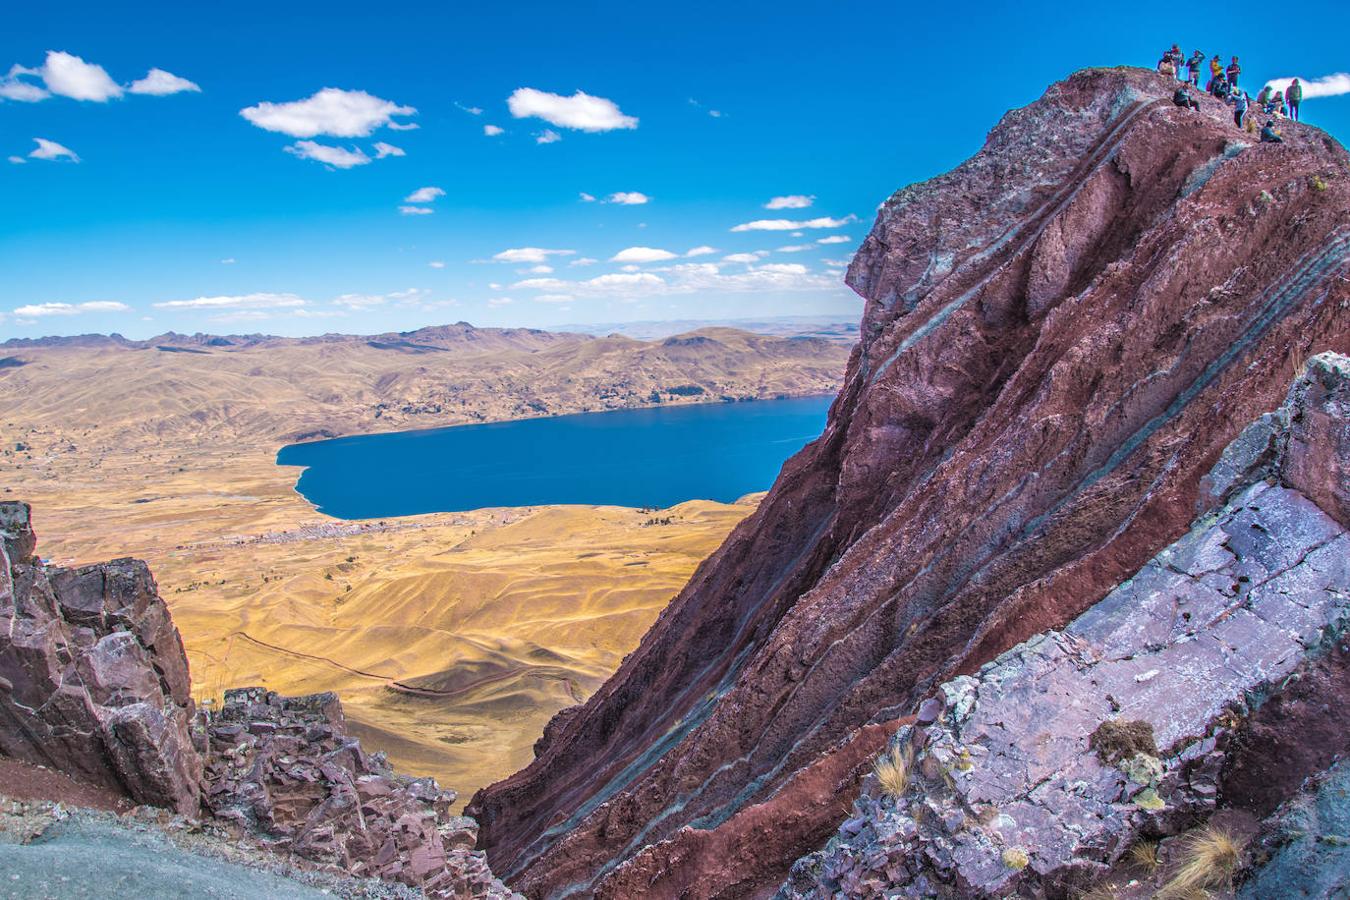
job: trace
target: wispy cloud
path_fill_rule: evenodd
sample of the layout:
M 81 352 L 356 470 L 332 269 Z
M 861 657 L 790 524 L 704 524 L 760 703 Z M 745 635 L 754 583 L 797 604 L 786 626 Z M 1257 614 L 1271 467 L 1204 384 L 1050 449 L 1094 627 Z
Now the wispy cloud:
M 131 307 L 123 303 L 115 301 L 89 301 L 81 303 L 50 302 L 21 306 L 12 310 L 12 314 L 21 318 L 33 318 L 59 316 L 70 316 L 93 312 L 131 312 Z
M 550 144 L 558 142 L 562 139 L 559 133 L 551 129 L 546 129 L 536 136 L 536 144 Z
M 159 68 L 151 68 L 145 77 L 131 83 L 128 89 L 131 93 L 155 96 L 165 96 L 185 92 L 201 92 L 200 86 L 189 80 L 178 76 Z
M 68 148 L 56 142 L 42 138 L 33 138 L 38 147 L 27 155 L 35 159 L 53 161 L 65 159 L 78 163 L 80 159 L 78 155 Z
M 479 116 L 483 114 L 484 110 L 478 107 L 466 105 L 458 101 L 454 101 L 453 105 L 462 111 L 474 116 Z
M 771 210 L 808 208 L 812 205 L 815 199 L 814 195 L 786 195 L 774 197 L 764 204 L 764 208 Z
M 851 215 L 841 218 L 822 217 L 808 220 L 795 220 L 779 219 L 757 220 L 737 225 L 732 228 L 731 232 L 764 231 L 790 231 L 806 229 L 829 229 L 842 227 L 857 221 L 856 216 Z
M 402 157 L 406 156 L 406 152 L 402 148 L 383 142 L 376 142 L 373 146 L 376 152 L 376 159 L 383 159 L 387 157 Z
M 300 158 L 313 160 L 338 169 L 346 169 L 371 163 L 371 158 L 358 148 L 345 148 L 321 144 L 308 140 L 301 140 L 283 148 L 287 152 Z
M 848 243 L 852 241 L 851 237 L 844 235 L 833 235 L 817 239 L 817 243 L 826 245 L 835 244 Z
M 550 256 L 567 256 L 574 255 L 576 251 L 569 249 L 551 249 L 530 247 L 507 249 L 496 254 L 491 258 L 495 261 L 510 263 L 545 263 Z
M 442 188 L 435 186 L 425 186 L 414 191 L 404 198 L 404 201 L 408 203 L 426 203 L 433 202 L 440 197 L 445 196 L 446 192 Z
M 396 125 L 394 118 L 416 115 L 416 109 L 376 97 L 364 91 L 350 91 L 333 88 L 325 88 L 305 99 L 281 103 L 263 102 L 240 110 L 240 115 L 259 128 L 299 138 L 307 138 L 322 135 L 338 137 L 366 137 L 380 127 Z
M 428 207 L 409 205 L 400 205 L 399 210 L 400 214 L 407 216 L 417 216 L 430 215 L 434 213 L 434 209 Z
M 615 101 L 577 91 L 570 97 L 530 88 L 519 88 L 508 97 L 508 109 L 515 118 L 539 118 L 555 126 L 590 132 L 600 132 L 622 129 L 636 129 L 639 119 L 623 114 Z
M 157 308 L 173 310 L 182 310 L 205 309 L 209 310 L 232 309 L 238 310 L 247 309 L 287 309 L 305 306 L 308 301 L 292 293 L 271 293 L 263 292 L 243 295 L 232 295 L 206 296 L 189 299 L 164 301 L 152 304 Z
M 632 191 L 622 191 L 610 194 L 605 201 L 606 203 L 622 205 L 644 205 L 650 202 L 650 197 L 640 192 Z
M 620 251 L 611 258 L 611 262 L 632 263 L 647 263 L 670 260 L 677 258 L 677 254 L 664 249 L 635 246 Z
M 496 125 L 490 124 L 485 124 L 483 127 L 483 132 L 485 136 L 493 137 L 501 135 L 504 133 L 504 129 Z

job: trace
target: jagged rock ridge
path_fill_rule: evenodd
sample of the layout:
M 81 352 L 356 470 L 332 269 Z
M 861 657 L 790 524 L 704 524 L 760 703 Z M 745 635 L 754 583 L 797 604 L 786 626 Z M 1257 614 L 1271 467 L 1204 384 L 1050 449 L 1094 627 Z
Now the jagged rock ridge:
M 649 896 L 718 896 L 772 891 L 796 856 L 822 843 L 843 816 L 839 799 L 906 714 L 937 684 L 1079 614 L 1188 529 L 1203 476 L 1246 423 L 1276 406 L 1299 360 L 1322 349 L 1350 351 L 1350 290 L 1344 278 L 1350 246 L 1350 182 L 1345 151 L 1317 129 L 1290 124 L 1283 145 L 1248 145 L 1222 104 L 1205 99 L 1199 112 L 1173 107 L 1169 81 L 1139 69 L 1080 72 L 1002 120 L 980 153 L 948 175 L 900 191 L 887 202 L 850 270 L 849 283 L 867 299 L 861 338 L 823 436 L 786 465 L 769 497 L 699 571 L 609 683 L 559 723 L 531 767 L 479 794 L 471 805 L 495 871 L 531 896 L 620 895 L 620 884 L 641 884 Z

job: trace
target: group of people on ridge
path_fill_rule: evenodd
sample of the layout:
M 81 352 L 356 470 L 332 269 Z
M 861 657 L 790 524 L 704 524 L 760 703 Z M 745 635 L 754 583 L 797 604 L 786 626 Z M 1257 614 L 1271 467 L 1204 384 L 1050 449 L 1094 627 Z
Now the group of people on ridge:
M 1204 91 L 1233 107 L 1234 123 L 1253 135 L 1257 131 L 1256 112 L 1263 112 L 1268 119 L 1260 129 L 1261 142 L 1280 143 L 1282 139 L 1275 125 L 1276 119 L 1285 117 L 1298 122 L 1303 89 L 1298 78 L 1294 78 L 1285 91 L 1275 91 L 1270 84 L 1263 87 L 1254 101 L 1247 92 L 1239 89 L 1238 81 L 1242 71 L 1238 56 L 1233 56 L 1226 68 L 1217 54 L 1208 59 L 1209 78 Z M 1174 104 L 1184 108 L 1199 109 L 1199 104 L 1189 89 L 1199 88 L 1199 79 L 1206 62 L 1206 54 L 1196 49 L 1188 59 L 1176 43 L 1164 54 L 1158 65 L 1158 73 L 1181 82 L 1173 96 Z

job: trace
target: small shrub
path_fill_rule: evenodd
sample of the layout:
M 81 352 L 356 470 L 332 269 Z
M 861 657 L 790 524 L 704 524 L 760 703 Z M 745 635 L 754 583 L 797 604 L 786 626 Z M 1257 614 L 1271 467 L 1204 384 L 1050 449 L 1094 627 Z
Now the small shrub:
M 1208 825 L 1182 839 L 1182 861 L 1157 896 L 1163 900 L 1177 900 L 1211 888 L 1226 886 L 1230 884 L 1240 865 L 1244 842 L 1227 831 Z
M 1326 180 L 1320 175 L 1313 175 L 1310 179 L 1310 185 L 1313 190 L 1320 193 L 1326 191 L 1328 187 Z
M 874 772 L 884 795 L 893 799 L 898 799 L 903 795 L 909 783 L 913 759 L 913 752 L 907 745 L 904 749 L 893 746 L 878 759 L 874 767 Z
M 1028 855 L 1024 850 L 1017 848 L 1006 848 L 1002 854 L 1002 860 L 1005 866 L 1011 869 L 1020 871 L 1028 865 L 1030 861 Z
M 1158 844 L 1154 841 L 1140 841 L 1132 846 L 1128 854 L 1130 862 L 1134 865 L 1150 873 L 1155 872 L 1159 866 L 1158 851 Z
M 1152 723 L 1142 720 L 1127 721 L 1109 720 L 1101 723 L 1089 738 L 1089 747 L 1095 751 L 1100 761 L 1104 764 L 1109 765 L 1122 760 L 1128 760 L 1140 752 L 1156 758 L 1158 754 Z

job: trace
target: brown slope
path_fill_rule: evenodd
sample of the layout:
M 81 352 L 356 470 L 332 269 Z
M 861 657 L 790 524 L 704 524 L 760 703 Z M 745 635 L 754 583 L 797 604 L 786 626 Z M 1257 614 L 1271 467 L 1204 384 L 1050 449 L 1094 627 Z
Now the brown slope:
M 1288 124 L 1285 145 L 1250 145 L 1221 104 L 1206 99 L 1199 114 L 1170 104 L 1171 82 L 1140 69 L 1081 71 L 1001 122 L 980 154 L 948 174 L 891 197 L 850 270 L 849 282 L 867 301 L 861 338 L 824 435 L 787 464 L 769 497 L 698 572 L 616 674 L 581 710 L 560 721 L 533 765 L 478 795 L 471 806 L 495 869 L 532 897 L 607 894 L 606 875 L 659 840 L 692 847 L 751 804 L 764 803 L 864 725 L 906 714 L 934 681 L 975 666 L 1037 631 L 1067 622 L 1186 529 L 1202 475 L 1246 421 L 1278 404 L 1295 362 L 1314 350 L 1350 348 L 1350 181 L 1344 149 L 1315 128 Z M 757 843 L 756 871 L 697 879 L 679 868 L 700 856 L 664 848 L 649 894 L 736 895 L 769 889 L 806 845 L 800 823 L 785 840 L 769 828 L 740 839 Z M 820 812 L 823 835 L 843 812 Z

